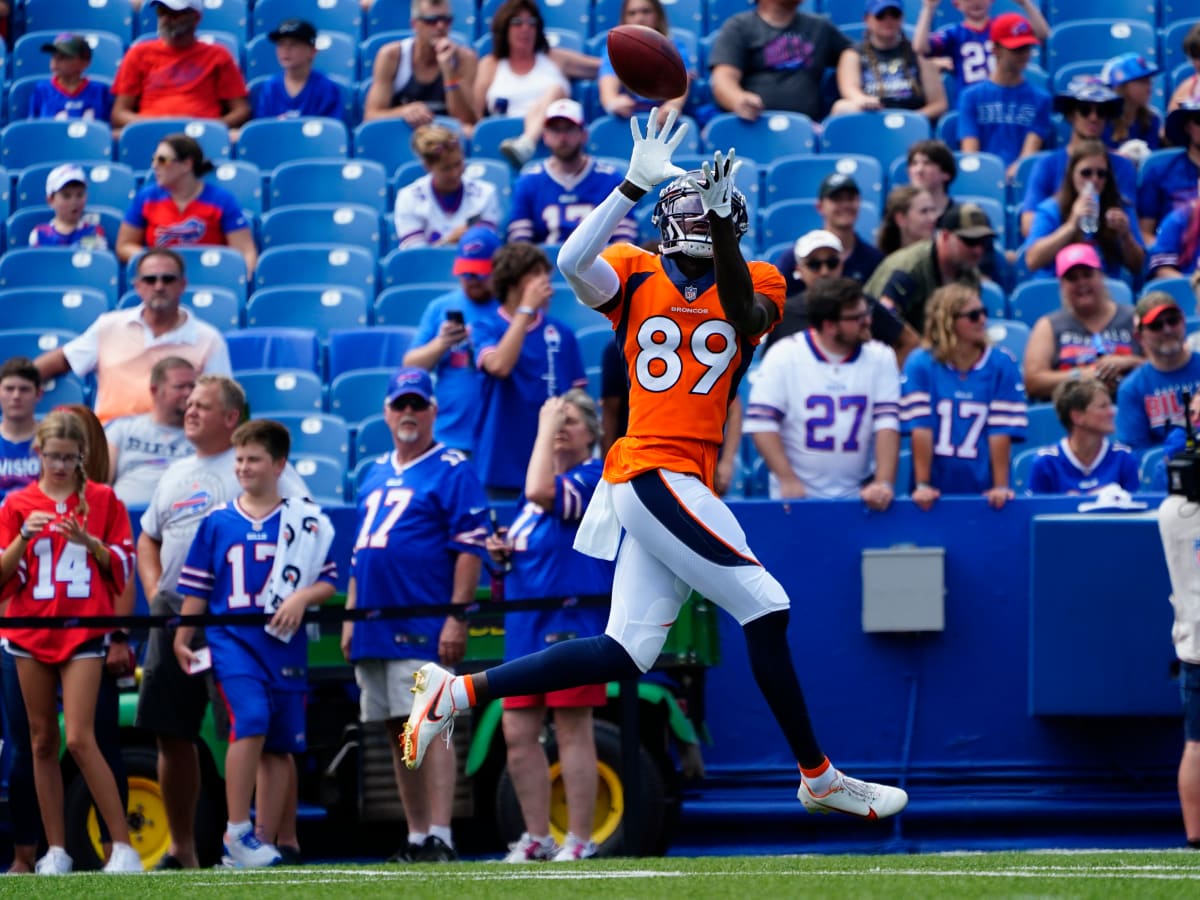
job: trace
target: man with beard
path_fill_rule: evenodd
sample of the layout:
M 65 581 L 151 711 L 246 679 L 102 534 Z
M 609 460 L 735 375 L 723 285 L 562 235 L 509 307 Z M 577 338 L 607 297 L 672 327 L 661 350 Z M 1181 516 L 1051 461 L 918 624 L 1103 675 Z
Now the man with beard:
M 533 165 L 519 177 L 514 186 L 510 220 L 507 227 L 507 240 L 512 241 L 531 241 L 537 244 L 561 244 L 584 217 L 621 182 L 621 175 L 609 164 L 595 160 L 583 151 L 587 140 L 586 120 L 581 105 L 574 100 L 560 99 L 547 106 L 542 139 L 551 155 L 549 159 Z M 630 214 L 619 224 L 612 237 L 612 242 L 636 242 L 638 233 L 637 221 Z
M 384 415 L 393 437 L 394 452 L 380 457 L 366 474 L 357 495 L 357 525 L 346 609 L 473 603 L 480 576 L 488 527 L 487 501 L 475 470 L 460 452 L 448 448 L 433 437 L 438 409 L 429 372 L 408 366 L 391 377 L 384 403 Z M 412 677 L 423 664 L 434 661 L 451 668 L 464 658 L 468 631 L 465 619 L 453 616 L 344 622 L 341 644 L 346 660 L 355 666 L 363 722 L 385 724 L 392 752 L 394 772 L 408 827 L 407 844 L 392 859 L 398 862 L 445 862 L 457 860 L 450 829 L 456 777 L 456 758 L 451 743 L 431 748 L 421 771 L 411 771 L 403 764 L 400 739 L 413 702 Z
M 133 44 L 123 57 L 113 85 L 114 100 L 111 119 L 114 133 L 131 123 L 147 119 L 172 116 L 205 119 L 218 119 L 232 130 L 250 119 L 251 111 L 246 84 L 235 60 L 220 44 L 197 41 L 196 32 L 203 12 L 203 0 L 152 0 L 158 19 L 158 39 Z

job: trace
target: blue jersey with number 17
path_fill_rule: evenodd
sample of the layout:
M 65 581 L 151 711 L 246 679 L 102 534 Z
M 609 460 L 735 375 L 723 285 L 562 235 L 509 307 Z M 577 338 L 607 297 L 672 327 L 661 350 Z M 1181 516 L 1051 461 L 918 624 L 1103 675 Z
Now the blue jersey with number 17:
M 1006 434 L 1015 440 L 1024 440 L 1027 423 L 1027 410 L 1022 379 L 1015 361 L 1003 351 L 987 348 L 975 366 L 965 373 L 935 359 L 925 348 L 912 352 L 905 365 L 902 378 L 901 421 L 906 430 L 925 428 L 933 431 L 933 456 L 930 483 L 944 494 L 977 494 L 993 486 L 988 438 L 993 435 Z

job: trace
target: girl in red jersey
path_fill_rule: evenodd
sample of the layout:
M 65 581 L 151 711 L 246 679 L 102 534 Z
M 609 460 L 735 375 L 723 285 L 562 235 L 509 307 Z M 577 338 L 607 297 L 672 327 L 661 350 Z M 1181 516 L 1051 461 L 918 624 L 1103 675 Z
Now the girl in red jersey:
M 40 480 L 7 497 L 0 512 L 0 582 L 11 583 L 8 616 L 90 616 L 110 614 L 133 569 L 132 531 L 126 509 L 108 486 L 89 481 L 82 466 L 88 450 L 84 425 L 71 413 L 55 410 L 39 424 L 33 443 L 43 465 Z M 60 772 L 57 691 L 61 683 L 68 747 L 113 838 L 112 853 L 105 872 L 142 871 L 140 856 L 129 845 L 129 831 L 115 780 L 95 741 L 94 718 L 98 687 L 107 652 L 103 641 L 107 628 L 68 629 L 6 628 L 7 652 L 16 657 L 18 677 L 28 714 L 34 757 L 34 779 L 49 851 L 34 867 L 39 874 L 69 873 L 73 864 L 66 852 L 62 781 Z

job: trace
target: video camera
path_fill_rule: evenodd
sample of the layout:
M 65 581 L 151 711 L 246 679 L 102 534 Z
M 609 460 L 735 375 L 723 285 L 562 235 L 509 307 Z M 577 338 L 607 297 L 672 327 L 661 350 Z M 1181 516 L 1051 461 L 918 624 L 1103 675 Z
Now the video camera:
M 1182 394 L 1186 440 L 1185 449 L 1167 461 L 1168 493 L 1184 496 L 1189 502 L 1200 503 L 1200 450 L 1197 446 L 1196 435 L 1191 421 L 1190 410 L 1190 395 L 1185 390 Z

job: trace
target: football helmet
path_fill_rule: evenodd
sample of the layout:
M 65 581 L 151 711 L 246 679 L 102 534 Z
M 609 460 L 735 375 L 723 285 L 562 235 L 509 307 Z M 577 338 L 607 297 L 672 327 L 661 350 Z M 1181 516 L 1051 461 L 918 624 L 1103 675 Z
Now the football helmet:
M 677 178 L 661 190 L 651 218 L 651 224 L 658 228 L 660 233 L 660 252 L 667 255 L 681 252 L 692 258 L 711 258 L 713 254 L 709 224 L 703 209 L 699 193 L 684 180 L 689 176 L 701 183 L 705 183 L 701 170 L 695 170 Z M 732 192 L 732 217 L 736 235 L 740 239 L 750 227 L 745 196 L 735 187 Z

